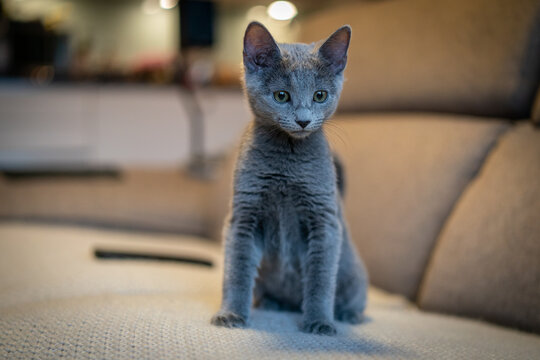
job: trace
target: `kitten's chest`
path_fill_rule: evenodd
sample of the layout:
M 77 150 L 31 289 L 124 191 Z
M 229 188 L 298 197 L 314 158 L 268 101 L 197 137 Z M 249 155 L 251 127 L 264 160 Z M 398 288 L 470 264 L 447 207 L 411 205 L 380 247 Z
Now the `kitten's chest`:
M 324 159 L 319 159 L 296 157 L 281 157 L 273 161 L 269 161 L 261 164 L 257 167 L 257 175 L 261 189 L 269 199 L 274 199 L 279 202 L 284 198 L 294 199 L 299 197 L 308 196 L 313 196 L 322 189 L 330 189 L 334 186 L 333 167 L 331 162 L 325 163 Z
M 262 175 L 263 179 L 261 191 L 266 202 L 274 204 L 275 206 L 286 207 L 288 208 L 297 198 L 307 192 L 306 183 L 295 177 L 285 174 L 273 172 L 269 172 Z
M 288 161 L 282 158 L 279 162 L 267 163 L 259 168 L 258 178 L 261 192 L 260 223 L 264 233 L 263 239 L 264 247 L 264 262 L 271 264 L 275 271 L 280 274 L 296 274 L 301 269 L 307 246 L 307 237 L 309 229 L 307 205 L 324 193 L 336 186 L 331 177 L 324 172 L 329 170 L 315 165 L 307 161 Z
M 302 213 L 297 206 L 292 195 L 285 191 L 284 195 L 280 196 L 275 195 L 272 200 L 268 201 L 262 214 L 260 224 L 263 231 L 264 258 L 270 260 L 270 262 L 279 267 L 292 268 L 297 271 L 300 265 L 299 260 L 301 258 L 306 246 L 307 234 L 307 228 L 305 220 Z

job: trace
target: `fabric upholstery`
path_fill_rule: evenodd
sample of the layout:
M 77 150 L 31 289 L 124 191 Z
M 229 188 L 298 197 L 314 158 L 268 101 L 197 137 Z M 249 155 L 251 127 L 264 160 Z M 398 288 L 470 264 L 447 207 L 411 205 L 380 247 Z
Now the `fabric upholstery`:
M 221 274 L 220 249 L 192 238 L 179 241 L 179 237 L 154 234 L 148 235 L 53 226 L 36 226 L 6 223 L 0 226 L 0 357 L 12 359 L 38 358 L 43 359 L 73 358 L 82 359 L 308 359 L 348 359 L 362 357 L 373 359 L 409 358 L 414 359 L 533 359 L 540 355 L 540 337 L 475 321 L 421 312 L 401 298 L 371 288 L 366 323 L 357 326 L 339 325 L 336 338 L 304 334 L 298 331 L 299 314 L 256 310 L 252 314 L 251 327 L 242 331 L 217 328 L 209 324 L 210 317 L 219 308 Z M 97 244 L 104 246 L 207 256 L 218 261 L 215 268 L 194 267 L 189 265 L 130 261 L 94 260 L 92 250 Z
M 482 318 L 502 324 L 540 333 L 540 129 L 535 129 L 529 124 L 521 124 L 507 133 L 490 156 L 478 176 L 462 196 L 444 229 L 438 242 L 422 288 L 419 304 L 426 309 Z
M 121 172 L 120 177 L 70 178 L 43 178 L 12 180 L 0 175 L 0 218 L 11 218 L 62 222 L 136 229 L 202 235 L 208 235 L 207 199 L 211 184 L 189 176 L 186 172 L 179 169 L 129 169 Z
M 536 0 L 408 0 L 387 0 L 383 1 L 358 1 L 339 6 L 331 6 L 322 13 L 316 13 L 302 20 L 302 41 L 311 42 L 327 37 L 341 25 L 350 24 L 353 30 L 345 82 L 340 109 L 352 111 L 397 110 L 416 110 L 449 112 L 512 118 L 529 117 L 540 74 L 540 2 Z
M 532 113 L 531 117 L 533 122 L 536 126 L 540 126 L 540 85 L 533 105 Z
M 400 115 L 340 116 L 327 125 L 326 129 L 334 149 L 341 157 L 345 166 L 346 189 L 345 200 L 346 214 L 353 239 L 366 263 L 372 284 L 392 292 L 403 294 L 414 300 L 431 251 L 440 230 L 460 194 L 478 170 L 498 136 L 507 126 L 505 122 L 490 119 L 485 121 L 472 117 L 450 116 L 422 114 Z

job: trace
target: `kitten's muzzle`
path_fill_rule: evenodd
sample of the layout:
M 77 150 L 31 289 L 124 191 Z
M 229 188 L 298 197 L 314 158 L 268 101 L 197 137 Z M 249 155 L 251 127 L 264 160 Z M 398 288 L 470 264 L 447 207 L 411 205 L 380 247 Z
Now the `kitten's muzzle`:
M 304 129 L 309 125 L 311 121 L 307 120 L 296 120 L 296 123 L 302 127 L 302 129 Z

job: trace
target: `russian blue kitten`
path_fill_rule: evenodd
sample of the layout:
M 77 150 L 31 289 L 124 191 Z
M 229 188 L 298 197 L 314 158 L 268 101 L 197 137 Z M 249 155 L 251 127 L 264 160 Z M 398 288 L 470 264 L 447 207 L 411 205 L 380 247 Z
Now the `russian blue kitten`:
M 254 21 L 247 28 L 244 39 L 244 65 L 246 93 L 255 118 L 244 136 L 235 172 L 233 202 L 225 230 L 225 268 L 221 309 L 212 319 L 211 324 L 233 328 L 246 326 L 252 303 L 266 309 L 298 310 L 303 312 L 301 331 L 332 336 L 336 333 L 334 319 L 354 324 L 360 322 L 366 304 L 367 274 L 349 239 L 336 182 L 336 171 L 329 146 L 321 126 L 335 111 L 341 91 L 351 31 L 348 26 L 341 27 L 322 44 L 277 44 L 263 25 Z

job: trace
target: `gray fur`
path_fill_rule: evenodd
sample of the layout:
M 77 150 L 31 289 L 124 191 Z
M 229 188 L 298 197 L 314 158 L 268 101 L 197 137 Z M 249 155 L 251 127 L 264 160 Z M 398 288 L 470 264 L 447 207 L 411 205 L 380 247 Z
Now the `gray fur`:
M 222 304 L 220 311 L 211 319 L 214 325 L 229 327 L 246 327 L 252 303 L 265 309 L 303 311 L 301 330 L 310 333 L 332 335 L 336 333 L 334 319 L 351 323 L 360 323 L 366 303 L 367 276 L 364 266 L 350 241 L 342 212 L 333 157 L 321 126 L 335 111 L 341 90 L 350 30 L 347 26 L 339 29 L 323 45 L 311 44 L 276 44 L 269 33 L 261 24 L 251 23 L 246 31 L 244 46 L 245 82 L 247 96 L 255 118 L 244 136 L 235 172 L 232 207 L 224 230 L 225 242 L 225 263 Z M 273 91 L 289 91 L 292 101 L 282 104 L 274 100 Z M 326 89 L 328 97 L 324 103 L 313 102 L 313 92 Z M 311 121 L 304 131 L 296 120 Z

